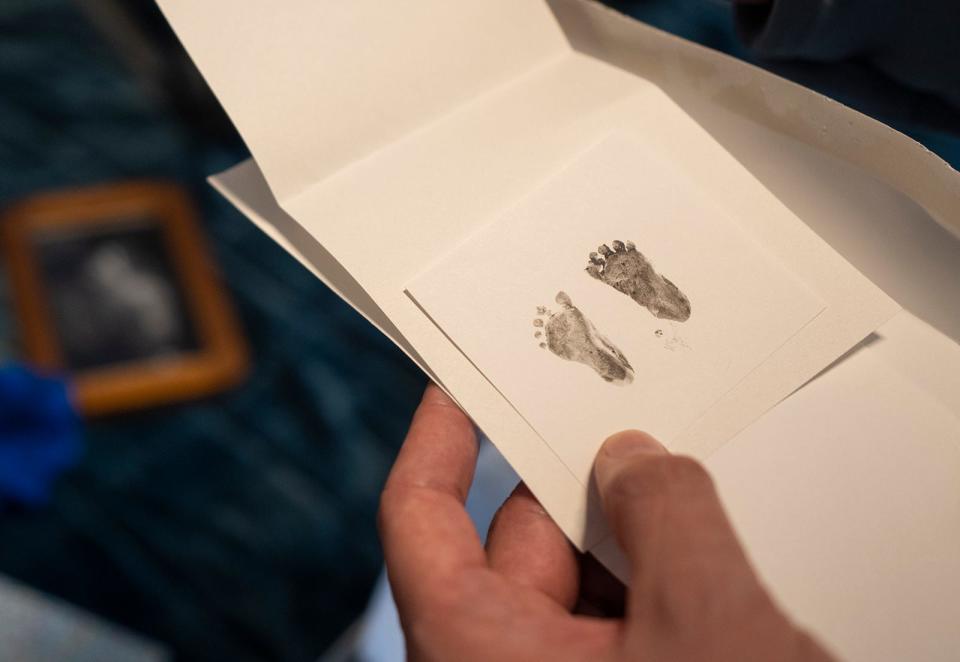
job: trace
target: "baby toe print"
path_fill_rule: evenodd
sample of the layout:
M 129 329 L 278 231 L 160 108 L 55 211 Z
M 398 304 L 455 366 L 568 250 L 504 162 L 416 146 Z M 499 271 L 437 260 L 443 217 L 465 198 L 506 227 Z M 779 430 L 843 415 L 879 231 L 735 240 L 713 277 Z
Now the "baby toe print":
M 590 367 L 602 378 L 608 382 L 624 385 L 633 382 L 633 370 L 626 358 L 610 341 L 599 333 L 594 326 L 572 302 L 569 296 L 563 292 L 559 292 L 555 300 L 560 306 L 560 310 L 552 311 L 542 306 L 537 308 L 537 315 L 533 323 L 536 330 L 534 334 L 541 348 L 547 349 L 560 358 L 581 363 Z
M 604 244 L 599 247 L 597 253 L 589 253 L 589 264 L 586 268 L 588 274 L 630 297 L 639 304 L 649 310 L 655 317 L 680 322 L 688 320 L 691 313 L 691 306 L 688 298 L 667 278 L 657 273 L 652 264 L 636 248 L 635 244 L 631 241 L 624 242 L 617 240 L 612 242 L 613 249 Z

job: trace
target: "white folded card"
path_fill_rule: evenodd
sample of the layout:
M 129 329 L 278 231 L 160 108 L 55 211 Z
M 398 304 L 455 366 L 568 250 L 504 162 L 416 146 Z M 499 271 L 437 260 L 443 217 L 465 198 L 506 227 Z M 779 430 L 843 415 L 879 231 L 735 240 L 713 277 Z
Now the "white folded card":
M 619 570 L 618 553 L 584 485 L 586 465 L 607 424 L 626 425 L 631 403 L 652 380 L 643 367 L 695 388 L 662 401 L 683 404 L 684 420 L 659 423 L 671 446 L 708 460 L 732 447 L 740 458 L 766 458 L 751 431 L 781 408 L 743 429 L 851 347 L 897 310 L 846 258 L 951 339 L 960 337 L 960 317 L 941 299 L 956 291 L 958 244 L 945 228 L 957 230 L 960 177 L 923 148 L 881 124 L 767 73 L 641 25 L 588 0 L 422 0 L 415 2 L 292 0 L 277 4 L 163 0 L 159 3 L 257 158 L 217 177 L 216 184 L 248 216 L 365 315 L 460 403 L 516 469 L 574 544 Z M 851 602 L 842 627 L 829 614 L 845 575 L 839 570 L 795 582 L 809 556 L 791 557 L 778 526 L 744 528 L 748 548 L 759 551 L 765 578 L 803 622 L 828 635 L 840 651 L 860 651 L 857 623 L 875 625 L 872 652 L 904 649 L 892 625 L 936 608 L 916 595 L 896 607 Z M 801 500 L 822 516 L 824 541 L 838 557 L 861 566 L 877 587 L 891 586 L 874 554 L 837 537 L 843 519 L 862 518 L 863 503 L 822 501 L 791 487 L 810 484 L 810 476 L 789 470 L 775 477 L 725 463 L 721 491 L 775 480 L 783 513 L 795 512 Z M 559 357 L 546 338 L 548 322 L 569 301 L 626 358 L 633 380 L 618 387 L 584 362 Z M 953 403 L 946 365 L 957 364 L 956 344 L 929 329 L 868 346 L 893 356 L 914 376 L 925 365 L 923 391 Z M 662 279 L 682 293 L 653 302 L 609 283 L 629 239 Z M 573 416 L 568 402 L 548 413 L 550 393 L 572 399 L 568 380 L 580 380 L 591 393 L 616 394 L 618 404 L 579 403 L 589 439 L 558 442 L 556 419 Z M 942 444 L 922 457 L 943 469 L 934 489 L 917 483 L 917 503 L 946 521 L 960 514 L 960 507 L 941 498 L 960 455 Z M 432 272 L 461 252 L 476 261 L 469 292 L 444 288 Z M 821 445 L 807 444 L 794 428 L 780 427 L 777 442 L 809 466 L 830 462 Z M 907 636 L 931 650 L 954 650 L 960 641 L 926 617 Z M 548 222 L 537 210 L 554 210 L 565 231 L 538 244 L 520 236 Z M 576 205 L 588 200 L 604 208 L 595 229 L 580 236 Z M 882 475 L 846 475 L 862 493 L 876 495 L 886 488 Z M 916 405 L 917 417 L 939 412 L 923 435 L 949 430 L 950 411 Z M 950 586 L 960 564 L 910 567 Z M 456 304 L 473 297 L 491 331 L 463 326 L 476 312 Z M 723 310 L 724 283 L 742 283 L 736 313 Z M 921 540 L 897 539 L 898 555 L 922 557 Z M 697 261 L 686 245 L 714 243 L 719 253 Z M 600 177 L 570 176 L 598 157 Z M 751 523 L 748 501 L 739 498 L 734 518 Z M 494 296 L 521 272 L 512 299 Z M 957 544 L 956 529 L 940 528 L 940 544 Z M 726 280 L 714 277 L 724 256 L 733 257 Z M 531 368 L 513 379 L 509 358 Z M 800 393 L 830 393 L 819 379 Z M 686 218 L 671 233 L 664 214 Z M 513 217 L 517 237 L 496 227 Z M 844 379 L 863 361 L 838 365 Z M 884 520 L 894 531 L 902 522 L 892 515 Z M 516 247 L 497 253 L 498 241 Z

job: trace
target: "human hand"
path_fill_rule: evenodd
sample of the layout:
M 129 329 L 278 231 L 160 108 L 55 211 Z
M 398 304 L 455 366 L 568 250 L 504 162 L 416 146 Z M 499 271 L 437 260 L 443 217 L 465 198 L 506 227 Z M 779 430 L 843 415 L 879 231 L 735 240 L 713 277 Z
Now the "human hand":
M 707 472 L 692 459 L 673 456 L 644 432 L 623 432 L 608 439 L 596 460 L 595 475 L 607 517 L 631 564 L 632 580 L 626 595 L 626 614 L 618 618 L 600 618 L 574 613 L 574 608 L 593 587 L 581 573 L 577 553 L 531 494 L 522 486 L 507 500 L 492 523 L 485 550 L 463 506 L 475 466 L 477 442 L 472 422 L 437 387 L 429 386 L 382 495 L 379 522 L 389 576 L 405 633 L 410 661 L 532 660 L 745 661 L 828 661 L 829 656 L 778 609 L 754 573 L 726 517 Z

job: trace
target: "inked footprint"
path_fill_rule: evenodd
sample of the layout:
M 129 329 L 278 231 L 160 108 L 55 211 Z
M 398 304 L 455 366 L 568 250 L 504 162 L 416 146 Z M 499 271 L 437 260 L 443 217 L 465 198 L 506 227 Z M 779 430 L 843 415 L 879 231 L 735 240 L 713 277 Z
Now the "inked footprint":
M 607 339 L 596 331 L 596 327 L 573 305 L 569 296 L 563 292 L 559 292 L 556 297 L 556 302 L 562 306 L 558 312 L 553 312 L 542 306 L 537 308 L 538 317 L 532 322 L 537 329 L 534 335 L 541 340 L 540 347 L 548 349 L 556 355 L 567 360 L 580 362 L 592 368 L 606 381 L 619 384 L 630 384 L 633 380 L 634 372 L 624 355 Z
M 589 258 L 591 264 L 585 268 L 588 274 L 630 297 L 658 318 L 683 322 L 690 318 L 691 308 L 689 300 L 670 280 L 656 272 L 653 266 L 642 253 L 638 252 L 634 243 L 629 241 L 625 243 L 618 240 L 613 242 L 613 251 L 605 244 L 600 246 L 597 253 L 590 253 Z

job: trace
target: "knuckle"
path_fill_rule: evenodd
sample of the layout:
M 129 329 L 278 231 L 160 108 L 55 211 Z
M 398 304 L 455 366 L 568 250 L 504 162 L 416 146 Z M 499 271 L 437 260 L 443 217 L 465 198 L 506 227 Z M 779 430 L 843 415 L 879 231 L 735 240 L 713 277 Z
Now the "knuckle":
M 429 484 L 396 481 L 387 485 L 381 493 L 377 516 L 378 531 L 383 539 L 387 535 L 410 537 L 406 526 L 412 521 L 425 521 L 451 498 L 450 494 Z
M 412 510 L 418 508 L 424 496 L 420 491 L 412 487 L 404 485 L 388 486 L 381 492 L 377 514 L 377 526 L 381 536 L 392 527 L 396 527 L 406 520 Z

